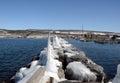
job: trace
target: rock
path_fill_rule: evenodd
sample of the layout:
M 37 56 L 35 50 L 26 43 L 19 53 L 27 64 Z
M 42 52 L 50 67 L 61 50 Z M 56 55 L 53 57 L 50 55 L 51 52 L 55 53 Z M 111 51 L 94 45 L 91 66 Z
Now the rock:
M 61 68 L 58 69 L 58 74 L 59 78 L 65 78 L 64 72 L 65 71 Z
M 58 82 L 59 83 L 102 83 L 100 82 L 81 82 L 78 80 L 66 80 Z
M 17 82 L 23 78 L 23 74 L 21 72 L 17 72 L 15 75 L 15 79 L 14 77 L 15 82 Z
M 64 62 L 64 57 L 65 59 L 64 53 L 58 53 L 59 57 L 59 62 L 60 60 L 63 64 Z
M 72 46 L 71 50 L 74 51 L 79 51 L 74 47 Z
M 37 66 L 39 61 L 35 60 L 37 61 L 32 61 L 31 64 L 30 68 L 33 67 Z
M 95 74 L 95 73 L 92 72 L 88 69 L 90 68 L 88 68 L 83 64 L 81 62 L 77 62 L 76 61 L 69 63 L 67 66 L 65 73 L 65 77 L 69 80 L 78 80 L 82 82 L 92 82 L 90 81 L 95 82 L 97 78 Z
M 32 60 L 32 61 L 39 60 L 41 58 L 38 56 L 34 56 Z
M 10 83 L 15 83 L 14 78 L 15 77 L 12 77 L 9 82 Z
M 31 64 L 28 64 L 22 67 L 30 68 Z
M 69 63 L 75 61 L 79 61 L 83 63 L 83 64 L 87 64 L 88 63 L 88 59 L 85 55 L 84 52 L 81 51 L 80 53 L 74 56 L 68 57 L 66 57 L 67 61 L 66 59 L 67 63 Z
M 96 73 L 97 79 L 98 80 L 95 80 L 99 82 L 103 80 L 103 77 L 106 78 L 106 76 L 104 72 L 102 67 L 96 64 L 95 65 L 93 64 L 87 64 L 89 65 L 85 65 L 89 68 L 90 68 L 90 70 Z
M 58 51 L 59 57 L 59 61 L 63 63 L 61 64 L 64 66 L 62 66 L 65 71 L 67 65 L 66 60 L 66 55 L 64 55 L 64 53 L 59 52 L 61 53 L 59 53 Z
M 80 51 L 81 52 L 77 55 L 69 57 L 66 56 L 66 64 L 70 64 L 68 63 L 75 61 L 82 62 L 85 66 L 86 64 L 86 68 L 87 66 L 91 71 L 96 73 L 97 79 L 96 81 L 100 82 L 104 79 L 102 78 L 106 78 L 106 76 L 103 70 L 103 67 L 100 66 L 96 64 L 91 60 L 85 56 L 84 52 Z

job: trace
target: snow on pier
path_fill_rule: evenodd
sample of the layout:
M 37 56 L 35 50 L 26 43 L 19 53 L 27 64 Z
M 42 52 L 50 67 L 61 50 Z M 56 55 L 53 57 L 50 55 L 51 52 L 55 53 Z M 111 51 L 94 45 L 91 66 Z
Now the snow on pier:
M 39 56 L 38 56 L 31 62 L 29 67 L 23 67 L 17 72 L 16 73 L 14 77 L 14 82 L 17 83 L 63 83 L 67 82 L 72 83 L 98 83 L 104 83 L 104 78 L 106 77 L 102 67 L 98 65 L 88 58 L 86 56 L 83 51 L 80 51 L 80 52 L 71 44 L 70 44 L 65 40 L 56 36 L 52 38 L 50 37 L 50 33 L 48 39 L 48 47 L 41 51 Z M 53 40 L 51 43 L 51 38 Z M 74 82 L 71 81 L 75 80 L 74 81 Z

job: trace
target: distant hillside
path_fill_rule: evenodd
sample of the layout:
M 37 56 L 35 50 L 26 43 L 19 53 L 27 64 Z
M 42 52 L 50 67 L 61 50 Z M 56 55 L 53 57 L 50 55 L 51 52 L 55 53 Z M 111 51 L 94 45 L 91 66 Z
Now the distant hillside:
M 95 31 L 83 30 L 85 31 L 80 30 L 38 30 L 34 29 L 20 30 L 10 30 L 0 29 L 0 38 L 44 38 L 48 36 L 48 32 L 50 31 L 51 33 L 51 34 L 55 35 L 56 34 L 61 36 L 70 35 L 77 35 L 89 33 L 94 34 L 94 33 L 97 34 L 95 33 L 102 34 L 100 33 L 104 34 L 111 35 L 115 34 L 113 35 L 117 34 L 115 35 L 120 35 L 120 33 L 109 32 Z

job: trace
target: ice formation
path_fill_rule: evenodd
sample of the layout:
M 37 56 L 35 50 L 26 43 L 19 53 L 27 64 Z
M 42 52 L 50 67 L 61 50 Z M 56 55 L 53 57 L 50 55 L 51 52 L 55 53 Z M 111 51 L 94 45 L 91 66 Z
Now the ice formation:
M 61 64 L 59 61 L 54 59 L 54 58 L 56 54 L 55 54 L 53 49 L 51 45 L 50 36 L 48 39 L 48 48 L 47 52 L 48 50 L 47 57 L 47 63 L 45 68 L 46 68 L 47 75 L 54 78 L 54 79 L 59 80 L 59 78 L 57 74 L 58 72 L 58 66 L 62 65 Z
M 87 82 L 91 81 L 95 81 L 97 78 L 95 74 L 96 73 L 91 72 L 85 65 L 80 62 L 77 62 L 76 61 L 69 63 L 67 66 L 66 71 L 66 75 L 70 76 L 67 78 L 71 79 L 85 81 L 89 81 Z
M 120 83 L 120 63 L 117 68 L 117 74 L 116 74 L 114 79 L 113 79 L 112 83 Z
M 18 71 L 14 77 L 15 81 L 15 83 L 27 83 L 27 82 L 41 66 L 42 67 L 45 69 L 45 74 L 44 74 L 42 79 L 46 79 L 50 77 L 54 78 L 54 80 L 52 81 L 56 82 L 60 80 L 59 76 L 58 75 L 58 70 L 61 66 L 62 69 L 62 63 L 58 60 L 55 58 L 59 58 L 58 51 L 59 53 L 59 50 L 65 51 L 67 52 L 63 53 L 69 57 L 73 56 L 80 53 L 77 52 L 79 51 L 73 51 L 69 48 L 72 48 L 72 44 L 70 44 L 65 40 L 61 38 L 58 38 L 56 35 L 53 39 L 53 44 L 50 39 L 50 35 L 49 34 L 48 41 L 48 47 L 41 51 L 40 56 L 39 54 L 40 59 L 38 60 L 32 61 L 30 65 L 30 68 L 23 67 Z M 69 73 L 67 74 L 71 74 L 69 76 L 82 81 L 95 81 L 97 78 L 95 74 L 96 73 L 91 72 L 90 69 L 88 69 L 85 65 L 80 62 L 72 62 L 68 64 L 67 67 L 66 71 L 68 70 Z M 41 83 L 44 83 L 46 80 L 43 82 Z

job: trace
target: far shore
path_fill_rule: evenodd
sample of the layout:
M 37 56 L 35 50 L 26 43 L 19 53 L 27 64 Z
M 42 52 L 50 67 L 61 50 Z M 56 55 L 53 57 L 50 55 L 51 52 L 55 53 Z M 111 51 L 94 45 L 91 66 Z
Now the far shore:
M 48 36 L 49 31 L 51 35 L 52 36 L 57 35 L 58 37 L 67 38 L 71 38 L 79 40 L 82 38 L 86 39 L 84 40 L 86 41 L 90 41 L 103 42 L 101 43 L 106 42 L 113 42 L 115 41 L 116 43 L 116 39 L 119 39 L 119 44 L 120 42 L 120 33 L 108 32 L 97 31 L 93 31 L 83 30 L 85 31 L 81 30 L 32 30 L 34 29 L 26 30 L 10 30 L 0 29 L 0 38 L 47 38 Z

